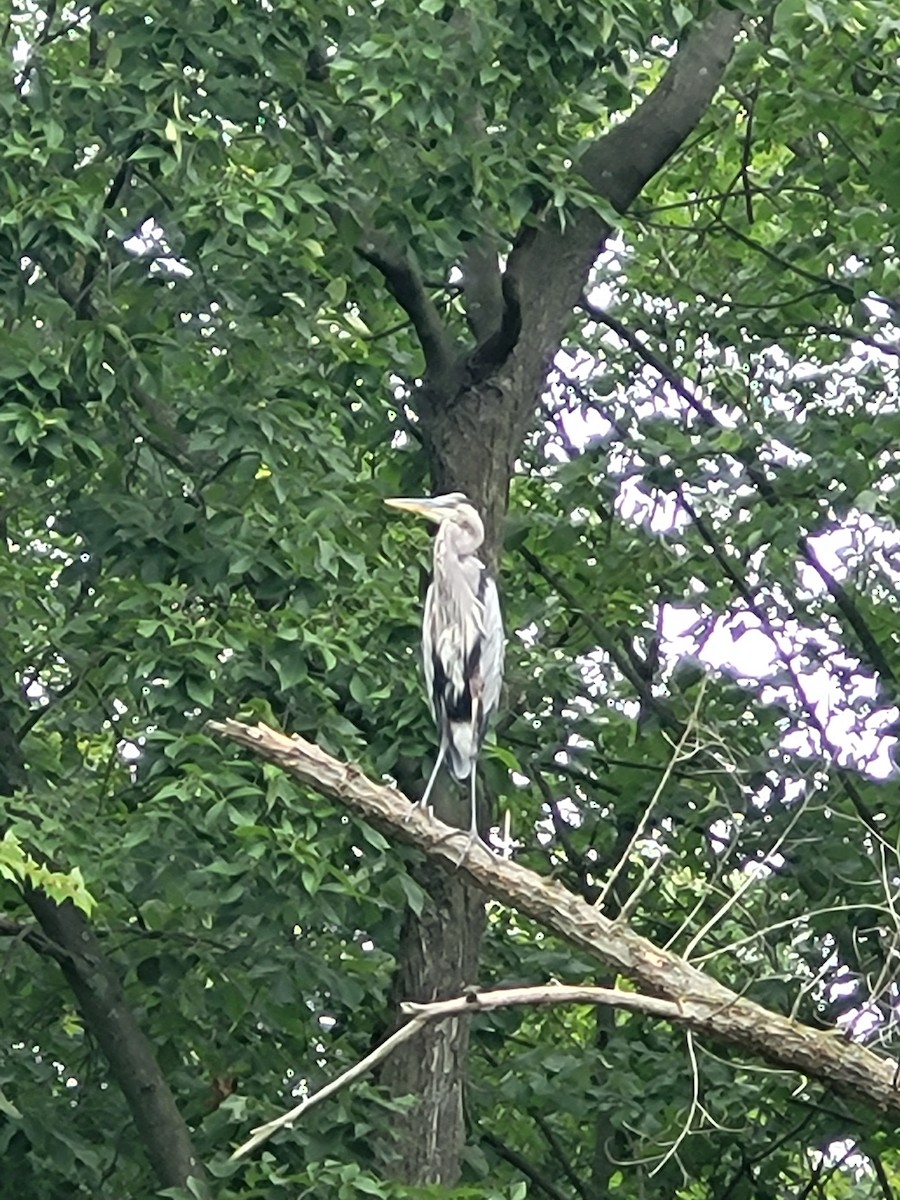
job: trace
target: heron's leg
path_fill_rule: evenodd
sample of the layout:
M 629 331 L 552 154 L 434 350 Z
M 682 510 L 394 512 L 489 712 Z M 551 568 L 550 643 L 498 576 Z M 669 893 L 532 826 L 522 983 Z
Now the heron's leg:
M 421 798 L 414 807 L 423 808 L 427 807 L 432 789 L 437 776 L 445 758 L 447 750 L 447 745 L 446 741 L 442 739 L 436 760 L 424 792 Z

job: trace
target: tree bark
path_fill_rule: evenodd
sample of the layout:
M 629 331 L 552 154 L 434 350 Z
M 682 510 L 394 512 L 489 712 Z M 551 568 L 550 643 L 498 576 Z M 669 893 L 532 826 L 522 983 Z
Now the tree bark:
M 458 1180 L 465 1139 L 463 1097 L 471 1022 L 455 1017 L 426 1028 L 414 1047 L 403 1046 L 387 1063 L 380 1077 L 392 1096 L 415 1095 L 415 1104 L 395 1118 L 392 1136 L 378 1150 L 387 1174 L 410 1184 L 451 1186 Z M 432 443 L 429 458 L 434 493 L 463 490 L 487 516 L 484 557 L 496 570 L 501 522 L 506 506 L 511 466 L 512 433 L 505 426 L 505 413 L 492 389 L 475 387 L 454 397 L 426 388 L 418 405 L 427 442 Z M 476 983 L 485 921 L 484 896 L 467 882 L 426 860 L 413 873 L 430 900 L 420 916 L 407 911 L 397 956 L 398 966 L 392 985 L 392 1011 L 396 1016 L 399 1002 L 412 999 L 423 1002 L 458 995 L 465 986 Z M 468 807 L 457 785 L 443 778 L 435 788 L 434 810 L 443 819 L 456 825 L 467 819 Z
M 459 1018 L 451 1018 L 425 1027 L 411 1054 L 403 1046 L 387 1062 L 379 1078 L 392 1095 L 414 1095 L 415 1105 L 395 1121 L 395 1137 L 381 1148 L 381 1158 L 389 1174 L 406 1181 L 452 1186 L 458 1179 L 465 1138 L 462 1083 L 465 1078 L 471 1021 Z M 409 912 L 404 925 L 392 989 L 392 1012 L 399 1013 L 399 1004 L 412 998 L 420 1002 L 449 998 L 477 979 L 480 948 L 485 925 L 484 897 L 480 890 L 428 860 L 415 875 L 429 895 L 429 904 L 418 918 Z

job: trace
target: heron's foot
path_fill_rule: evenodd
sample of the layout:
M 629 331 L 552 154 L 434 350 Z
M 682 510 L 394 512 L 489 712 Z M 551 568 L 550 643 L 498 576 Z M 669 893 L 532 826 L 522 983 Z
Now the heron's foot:
M 481 837 L 477 830 L 473 828 L 469 830 L 467 838 L 461 853 L 455 865 L 458 869 L 469 854 L 473 846 L 477 844 L 489 853 L 493 853 L 491 848 Z
M 403 824 L 408 824 L 415 812 L 420 811 L 428 811 L 430 807 L 427 801 L 421 801 L 413 803 L 404 818 Z
M 469 830 L 461 853 L 453 865 L 458 868 L 468 855 L 473 845 L 477 844 L 490 854 L 494 853 L 493 849 L 487 844 L 475 830 Z M 438 837 L 438 844 L 446 842 L 455 841 L 462 831 L 458 829 L 451 829 Z

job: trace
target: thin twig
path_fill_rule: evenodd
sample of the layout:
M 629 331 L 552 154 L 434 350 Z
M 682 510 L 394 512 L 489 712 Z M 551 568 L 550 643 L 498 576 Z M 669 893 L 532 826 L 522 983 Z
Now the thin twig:
M 623 853 L 602 887 L 595 903 L 602 909 L 605 899 L 617 881 L 621 871 L 625 868 L 637 842 L 643 834 L 652 812 L 666 788 L 677 763 L 690 756 L 683 754 L 684 747 L 695 726 L 707 683 L 708 676 L 704 676 L 701 680 L 693 709 L 681 732 L 679 739 L 651 798 L 640 818 L 630 840 Z
M 549 809 L 555 833 L 563 848 L 567 861 L 574 871 L 577 890 L 590 904 L 597 899 L 597 886 L 590 882 L 588 865 L 583 854 L 576 849 L 571 839 L 571 828 L 561 815 L 558 804 L 539 767 L 535 767 L 533 777 Z
M 741 884 L 728 899 L 693 936 L 685 948 L 683 956 L 686 960 L 690 960 L 691 953 L 751 887 L 760 882 L 760 876 L 751 869 Z M 771 859 L 781 848 L 808 806 L 812 793 L 808 792 L 798 804 L 787 825 L 766 855 L 766 859 Z
M 805 912 L 781 921 L 770 924 L 746 936 L 698 956 L 693 961 L 697 966 L 723 954 L 731 954 L 763 937 L 784 928 L 799 926 L 817 916 L 840 912 L 858 912 L 860 905 L 857 903 L 829 906 Z M 866 904 L 875 912 L 886 912 L 882 905 Z
M 666 1164 L 670 1159 L 676 1156 L 679 1148 L 692 1129 L 693 1120 L 699 1106 L 699 1093 L 700 1087 L 699 1072 L 692 1033 L 687 1030 L 686 1037 L 687 1048 L 692 1074 L 692 1092 L 690 1105 L 684 1125 L 675 1140 L 665 1154 L 649 1173 L 650 1177 L 656 1175 Z
M 415 1037 L 428 1020 L 428 1016 L 419 1016 L 398 1030 L 366 1057 L 315 1093 L 305 1098 L 291 1110 L 255 1129 L 250 1138 L 239 1146 L 231 1155 L 231 1160 L 236 1160 L 246 1156 L 269 1139 L 277 1131 L 291 1125 L 311 1108 L 370 1071 L 401 1045 Z

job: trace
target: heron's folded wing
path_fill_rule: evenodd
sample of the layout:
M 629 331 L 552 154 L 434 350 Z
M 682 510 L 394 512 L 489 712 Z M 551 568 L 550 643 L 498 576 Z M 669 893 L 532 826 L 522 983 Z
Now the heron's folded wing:
M 482 679 L 482 737 L 499 703 L 503 675 L 505 639 L 497 586 L 492 577 L 485 571 L 482 590 L 483 618 L 483 632 L 480 664 Z

